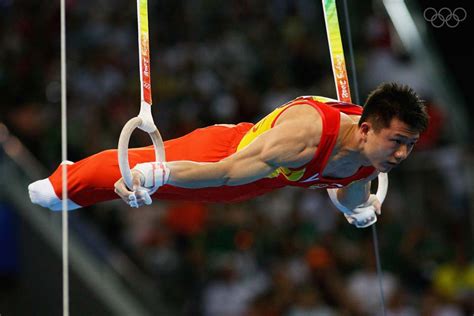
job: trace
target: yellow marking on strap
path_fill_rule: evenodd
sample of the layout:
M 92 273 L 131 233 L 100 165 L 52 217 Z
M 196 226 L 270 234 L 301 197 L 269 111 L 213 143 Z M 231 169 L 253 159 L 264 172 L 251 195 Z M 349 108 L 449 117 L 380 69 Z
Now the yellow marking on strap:
M 338 100 L 330 98 L 318 96 L 312 96 L 311 98 L 316 101 L 324 103 L 333 102 L 339 102 Z

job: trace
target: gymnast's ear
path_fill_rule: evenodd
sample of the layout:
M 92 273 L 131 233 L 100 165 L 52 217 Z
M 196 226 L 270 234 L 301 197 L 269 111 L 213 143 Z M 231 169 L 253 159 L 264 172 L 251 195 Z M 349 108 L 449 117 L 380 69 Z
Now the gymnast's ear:
M 363 139 L 366 140 L 367 136 L 369 132 L 372 128 L 372 124 L 371 123 L 366 121 L 367 122 L 362 122 L 359 127 L 359 131 Z

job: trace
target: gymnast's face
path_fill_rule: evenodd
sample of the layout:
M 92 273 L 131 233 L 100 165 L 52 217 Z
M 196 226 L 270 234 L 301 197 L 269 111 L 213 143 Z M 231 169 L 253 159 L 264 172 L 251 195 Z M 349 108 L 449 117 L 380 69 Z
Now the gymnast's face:
M 419 133 L 410 129 L 408 125 L 396 118 L 394 118 L 388 128 L 382 128 L 378 130 L 375 130 L 370 122 L 366 122 L 362 123 L 360 129 L 363 141 L 363 152 L 367 161 L 379 171 L 382 172 L 388 172 L 408 157 L 419 137 Z

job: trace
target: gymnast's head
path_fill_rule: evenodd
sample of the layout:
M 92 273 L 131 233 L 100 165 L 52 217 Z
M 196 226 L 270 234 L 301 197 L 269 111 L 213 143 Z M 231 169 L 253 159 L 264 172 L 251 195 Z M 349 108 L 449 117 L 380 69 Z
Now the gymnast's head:
M 411 152 L 421 133 L 427 128 L 429 119 L 423 102 L 412 88 L 395 83 L 384 83 L 370 93 L 364 105 L 364 109 L 358 124 L 362 142 L 363 149 L 362 151 L 367 161 L 379 171 L 383 172 L 387 172 L 407 158 Z

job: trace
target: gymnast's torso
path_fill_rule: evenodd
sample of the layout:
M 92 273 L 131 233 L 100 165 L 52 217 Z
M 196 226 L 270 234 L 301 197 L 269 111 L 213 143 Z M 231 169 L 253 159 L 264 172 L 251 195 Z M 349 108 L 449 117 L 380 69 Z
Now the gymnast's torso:
M 362 107 L 353 104 L 343 103 L 328 98 L 313 96 L 308 96 L 295 99 L 277 108 L 255 124 L 243 123 L 236 125 L 215 125 L 204 129 L 223 129 L 215 133 L 221 135 L 232 134 L 228 149 L 228 155 L 245 148 L 257 137 L 266 131 L 274 127 L 279 117 L 289 108 L 300 105 L 309 105 L 319 112 L 322 123 L 322 129 L 321 138 L 313 157 L 309 162 L 298 168 L 292 168 L 280 167 L 266 177 L 251 183 L 235 186 L 225 186 L 213 188 L 190 189 L 174 187 L 169 185 L 162 187 L 155 193 L 157 198 L 168 199 L 187 199 L 211 202 L 235 202 L 249 199 L 286 186 L 294 186 L 311 189 L 322 188 L 338 188 L 346 186 L 354 181 L 369 177 L 376 170 L 372 167 L 361 167 L 346 177 L 342 178 L 333 178 L 326 175 L 325 169 L 334 151 L 340 128 L 341 113 L 351 116 L 360 116 L 362 112 Z M 203 145 L 203 149 L 208 147 L 207 154 L 212 155 L 212 146 Z M 209 156 L 207 160 L 198 160 L 212 162 L 220 160 Z M 211 142 L 215 143 L 215 138 L 211 137 Z M 167 160 L 175 160 L 173 156 Z
M 319 113 L 321 120 L 321 135 L 311 159 L 297 168 L 281 167 L 259 180 L 241 185 L 192 189 L 173 186 L 168 184 L 161 187 L 154 193 L 153 198 L 168 200 L 188 200 L 207 202 L 236 202 L 249 199 L 286 186 L 293 186 L 312 189 L 321 188 L 338 188 L 346 186 L 355 181 L 369 177 L 376 170 L 372 167 L 359 167 L 340 176 L 341 169 L 334 161 L 333 156 L 341 125 L 341 119 L 344 115 L 356 117 L 361 115 L 362 107 L 352 104 L 339 102 L 335 100 L 316 96 L 306 96 L 297 98 L 277 108 L 255 124 L 250 123 L 230 124 L 220 124 L 198 129 L 184 136 L 164 142 L 167 161 L 186 160 L 200 162 L 217 162 L 243 149 L 264 132 L 274 127 L 279 117 L 289 109 L 300 105 L 309 106 Z M 116 150 L 107 150 L 76 162 L 68 167 L 68 191 L 69 199 L 79 206 L 86 206 L 118 198 L 114 191 L 114 184 L 121 176 L 118 166 Z M 138 163 L 153 161 L 155 159 L 153 146 L 129 149 L 129 160 L 131 168 Z M 61 197 L 62 192 L 61 179 L 61 166 L 48 178 L 57 197 Z M 336 170 L 338 177 L 331 177 L 330 169 Z

